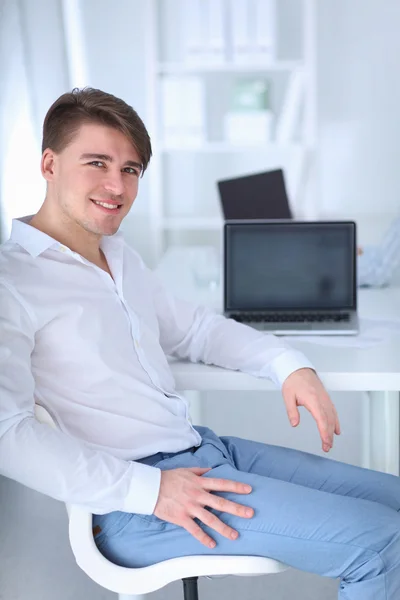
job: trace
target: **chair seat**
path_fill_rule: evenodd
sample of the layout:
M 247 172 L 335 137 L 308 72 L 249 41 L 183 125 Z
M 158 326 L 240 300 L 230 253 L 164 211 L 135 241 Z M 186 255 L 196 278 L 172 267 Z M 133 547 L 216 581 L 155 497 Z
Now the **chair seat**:
M 103 587 L 119 594 L 132 595 L 147 594 L 161 588 L 174 581 L 189 577 L 223 575 L 257 575 L 278 573 L 286 570 L 288 566 L 275 560 L 267 558 L 254 556 L 192 556 L 170 559 L 144 568 L 130 568 L 118 566 L 111 562 L 102 555 L 95 544 L 92 531 L 92 514 L 73 504 L 69 509 L 69 532 L 71 547 L 78 565 L 89 577 Z

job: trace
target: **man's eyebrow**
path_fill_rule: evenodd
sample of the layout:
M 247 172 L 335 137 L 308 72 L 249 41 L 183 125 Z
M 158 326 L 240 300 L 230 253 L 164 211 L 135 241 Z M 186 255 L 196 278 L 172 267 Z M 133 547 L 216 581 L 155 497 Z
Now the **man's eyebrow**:
M 81 155 L 80 159 L 83 160 L 101 160 L 111 162 L 113 162 L 113 158 L 109 155 L 105 154 L 89 153 L 85 153 Z M 125 166 L 130 166 L 139 168 L 141 170 L 143 169 L 143 165 L 139 163 L 134 161 L 129 160 L 125 162 Z
M 128 160 L 125 164 L 128 166 L 137 167 L 141 170 L 143 169 L 143 165 L 140 163 L 136 163 L 138 162 Z

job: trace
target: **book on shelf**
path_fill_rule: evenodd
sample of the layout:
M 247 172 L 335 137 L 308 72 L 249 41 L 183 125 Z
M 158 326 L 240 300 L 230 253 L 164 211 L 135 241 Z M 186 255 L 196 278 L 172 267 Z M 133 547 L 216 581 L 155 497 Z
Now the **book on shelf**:
M 276 59 L 276 0 L 248 0 L 254 4 L 253 16 L 254 37 L 253 52 L 253 62 L 266 64 Z
M 276 7 L 275 0 L 228 0 L 229 4 L 229 10 L 230 54 L 231 61 L 235 64 L 267 64 L 276 58 Z
M 182 51 L 183 61 L 188 64 L 196 65 L 213 64 L 222 64 L 225 60 L 226 21 L 225 0 L 181 0 L 182 28 Z
M 163 117 L 163 143 L 171 148 L 178 147 L 197 147 L 205 144 L 206 136 L 205 95 L 204 83 L 201 77 L 195 76 L 164 76 L 161 81 L 161 93 Z
M 225 60 L 225 41 L 226 37 L 225 32 L 225 0 L 205 0 L 205 8 L 207 51 L 207 58 L 206 62 L 214 64 L 215 63 L 222 64 Z
M 230 101 L 229 109 L 224 117 L 224 128 L 225 140 L 233 144 L 262 144 L 270 142 L 272 138 L 273 114 L 270 108 L 269 94 L 270 90 L 270 84 L 268 80 L 263 77 L 247 77 L 236 79 L 233 85 Z

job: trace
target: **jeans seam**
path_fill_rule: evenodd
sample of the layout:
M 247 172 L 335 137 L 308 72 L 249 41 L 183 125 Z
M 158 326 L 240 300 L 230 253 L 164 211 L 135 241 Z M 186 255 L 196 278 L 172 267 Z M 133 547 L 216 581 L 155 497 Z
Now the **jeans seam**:
M 267 532 L 265 530 L 255 529 L 250 527 L 246 527 L 246 528 L 235 525 L 235 529 L 237 529 L 244 532 L 248 530 L 252 531 L 254 533 L 259 533 L 282 537 L 293 539 L 301 541 L 316 541 L 316 542 L 332 544 L 343 546 L 348 546 L 361 549 L 366 552 L 372 553 L 372 555 L 379 557 L 383 564 L 386 571 L 387 568 L 383 559 L 381 556 L 379 551 L 368 549 L 362 546 L 355 544 L 342 542 L 338 542 L 327 540 L 322 540 L 313 538 L 307 539 L 300 537 L 283 534 L 279 533 Z
M 274 533 L 268 532 L 269 535 L 279 536 L 287 538 L 294 539 L 301 541 L 316 541 L 320 543 L 325 543 L 339 545 L 344 546 L 348 546 L 361 549 L 368 554 L 371 553 L 373 557 L 378 557 L 382 564 L 384 568 L 383 574 L 384 578 L 385 596 L 386 600 L 388 600 L 387 591 L 387 567 L 379 551 L 367 549 L 362 546 L 355 544 L 347 544 L 343 542 L 338 542 L 318 540 L 306 540 L 303 538 L 281 534 Z M 260 531 L 259 529 L 245 528 L 236 527 L 237 530 L 243 531 L 250 530 L 254 533 L 265 534 L 265 531 Z

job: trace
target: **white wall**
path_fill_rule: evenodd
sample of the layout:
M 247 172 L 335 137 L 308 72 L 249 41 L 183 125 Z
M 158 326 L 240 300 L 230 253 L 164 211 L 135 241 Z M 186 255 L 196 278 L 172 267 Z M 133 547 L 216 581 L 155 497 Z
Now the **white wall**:
M 8 0 L 1 0 L 0 5 L 0 189 L 0 218 L 1 222 L 0 239 L 9 237 L 12 218 L 36 212 L 41 205 L 45 192 L 45 184 L 40 172 L 40 142 L 41 124 L 47 109 L 68 84 L 63 46 L 59 1 L 39 0 L 34 3 L 24 0 L 18 3 Z
M 323 213 L 345 215 L 369 215 L 369 219 L 360 218 L 360 229 L 361 241 L 376 241 L 392 215 L 400 212 L 399 133 L 400 80 L 398 76 L 400 51 L 399 25 L 400 21 L 400 2 L 396 0 L 324 0 L 318 3 L 319 12 L 318 25 L 318 68 L 320 156 L 320 181 L 321 207 Z

